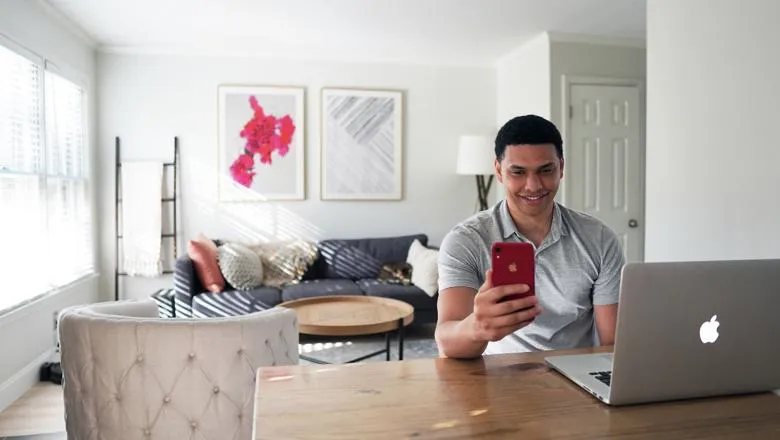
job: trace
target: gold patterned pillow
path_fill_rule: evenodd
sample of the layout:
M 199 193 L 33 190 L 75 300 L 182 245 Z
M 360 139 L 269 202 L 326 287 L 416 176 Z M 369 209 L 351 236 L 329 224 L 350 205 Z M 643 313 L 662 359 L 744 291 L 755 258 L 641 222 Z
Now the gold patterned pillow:
M 263 266 L 263 285 L 279 288 L 285 285 L 298 283 L 308 269 L 317 260 L 318 254 L 316 244 L 302 240 L 285 242 L 271 242 L 253 246 L 253 250 L 259 255 Z

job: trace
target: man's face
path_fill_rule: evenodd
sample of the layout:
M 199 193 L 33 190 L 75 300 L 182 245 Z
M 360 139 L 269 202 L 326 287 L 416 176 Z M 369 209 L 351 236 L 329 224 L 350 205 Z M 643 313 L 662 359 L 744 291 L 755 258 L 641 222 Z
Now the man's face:
M 496 161 L 495 165 L 498 181 L 502 183 L 505 189 L 507 201 L 513 209 L 529 216 L 535 216 L 548 214 L 552 208 L 563 174 L 564 161 L 557 156 L 555 147 L 552 143 L 538 145 L 507 145 L 502 162 Z

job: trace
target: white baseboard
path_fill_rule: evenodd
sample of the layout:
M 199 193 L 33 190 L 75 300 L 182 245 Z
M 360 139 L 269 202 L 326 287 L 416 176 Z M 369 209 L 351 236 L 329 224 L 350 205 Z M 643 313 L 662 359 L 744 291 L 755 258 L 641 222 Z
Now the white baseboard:
M 21 397 L 39 381 L 40 373 L 40 368 L 42 364 L 51 360 L 54 353 L 54 349 L 50 349 L 43 353 L 3 383 L 0 386 L 0 412 L 1 412 Z

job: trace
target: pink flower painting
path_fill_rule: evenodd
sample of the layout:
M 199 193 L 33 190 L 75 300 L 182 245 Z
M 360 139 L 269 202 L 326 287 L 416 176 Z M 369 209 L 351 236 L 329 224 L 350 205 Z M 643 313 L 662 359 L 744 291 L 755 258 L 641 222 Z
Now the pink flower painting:
M 253 113 L 252 119 L 247 121 L 240 132 L 240 137 L 246 141 L 243 150 L 236 158 L 230 167 L 230 173 L 234 181 L 245 187 L 251 187 L 255 176 L 261 166 L 272 166 L 274 158 L 272 153 L 276 152 L 279 158 L 285 157 L 288 153 L 296 128 L 294 121 L 290 115 L 276 116 L 267 114 L 255 96 L 250 96 L 248 101 Z

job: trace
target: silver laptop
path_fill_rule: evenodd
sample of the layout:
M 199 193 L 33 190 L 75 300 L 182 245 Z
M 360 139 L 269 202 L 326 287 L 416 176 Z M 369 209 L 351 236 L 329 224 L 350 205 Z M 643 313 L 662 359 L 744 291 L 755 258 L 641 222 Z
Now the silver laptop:
M 780 389 L 780 260 L 740 260 L 728 261 L 653 263 L 630 263 L 623 267 L 615 344 L 612 354 L 560 355 L 545 358 L 549 365 L 602 401 L 611 405 L 620 405 L 767 391 Z

